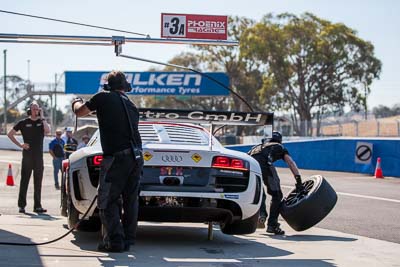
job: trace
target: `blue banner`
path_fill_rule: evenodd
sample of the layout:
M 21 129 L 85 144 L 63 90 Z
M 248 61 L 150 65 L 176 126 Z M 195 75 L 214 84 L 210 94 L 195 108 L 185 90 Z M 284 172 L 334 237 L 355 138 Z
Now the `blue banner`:
M 229 95 L 229 91 L 225 88 L 217 83 L 202 75 L 192 72 L 124 72 L 129 83 L 131 84 L 132 90 L 129 94 L 140 95 L 173 95 L 204 96 Z M 87 71 L 65 71 L 65 94 L 77 94 L 92 95 L 102 90 L 103 86 L 107 81 L 107 77 L 108 71 L 101 72 Z M 229 85 L 229 77 L 224 73 L 215 72 L 217 73 L 204 73 L 228 87 Z

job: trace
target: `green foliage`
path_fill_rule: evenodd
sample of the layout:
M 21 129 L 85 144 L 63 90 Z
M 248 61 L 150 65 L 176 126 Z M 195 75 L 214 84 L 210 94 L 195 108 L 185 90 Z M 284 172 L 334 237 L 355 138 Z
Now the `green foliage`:
M 229 17 L 228 30 L 229 37 L 240 42 L 240 47 L 228 46 L 193 46 L 199 53 L 183 53 L 173 58 L 169 63 L 184 66 L 203 71 L 225 71 L 229 77 L 232 90 L 245 99 L 254 111 L 289 111 L 295 126 L 294 132 L 300 135 L 309 135 L 313 130 L 310 120 L 317 119 L 317 125 L 320 125 L 319 121 L 326 113 L 341 114 L 346 106 L 356 111 L 366 108 L 366 98 L 370 91 L 369 87 L 373 80 L 379 78 L 382 63 L 374 56 L 373 44 L 358 37 L 356 31 L 341 23 L 333 23 L 308 13 L 298 16 L 287 13 L 276 15 L 268 14 L 259 22 L 243 17 Z M 168 96 L 166 97 L 144 97 L 146 106 L 184 108 L 196 108 L 220 110 L 250 110 L 238 97 L 192 97 L 183 99 L 179 97 Z M 165 71 L 180 71 L 181 69 L 166 66 Z M 243 131 L 239 126 L 235 135 L 240 135 Z
M 396 104 L 391 108 L 383 105 L 379 105 L 378 107 L 373 108 L 373 110 L 372 111 L 376 118 L 382 118 L 389 117 L 393 116 L 400 115 L 400 104 Z
M 232 90 L 244 98 L 251 105 L 254 110 L 261 110 L 258 106 L 258 97 L 256 89 L 260 88 L 262 83 L 262 72 L 258 63 L 248 59 L 241 58 L 239 47 L 229 46 L 195 46 L 201 53 L 201 59 L 206 62 L 209 70 L 214 71 L 225 71 L 230 78 L 230 83 Z M 230 17 L 228 24 L 228 35 L 233 39 L 241 42 L 242 34 L 255 23 L 253 20 L 242 17 Z M 238 110 L 246 110 L 250 109 L 239 99 L 233 96 L 233 102 L 227 100 L 224 107 L 224 105 L 220 106 L 225 109 Z
M 8 109 L 7 112 L 7 123 L 13 123 L 20 117 L 20 113 L 19 112 L 17 109 Z M 4 123 L 4 115 L 0 116 L 0 123 Z M 1 108 L 0 107 L 0 111 L 2 111 L 5 109 Z
M 305 121 L 311 121 L 314 115 L 342 109 L 346 104 L 356 110 L 361 108 L 365 102 L 365 95 L 369 93 L 369 86 L 374 79 L 378 78 L 381 70 L 381 62 L 374 55 L 374 49 L 372 44 L 357 37 L 355 31 L 340 23 L 334 23 L 321 19 L 311 13 L 306 13 L 299 17 L 287 13 L 275 16 L 268 14 L 261 21 L 245 31 L 242 36 L 240 49 L 241 56 L 247 60 L 257 62 L 265 68 L 263 83 L 261 88 L 258 92 L 261 100 L 268 99 L 270 105 L 277 109 L 292 111 L 297 126 L 295 130 L 300 135 L 310 134 L 312 130 L 311 125 Z

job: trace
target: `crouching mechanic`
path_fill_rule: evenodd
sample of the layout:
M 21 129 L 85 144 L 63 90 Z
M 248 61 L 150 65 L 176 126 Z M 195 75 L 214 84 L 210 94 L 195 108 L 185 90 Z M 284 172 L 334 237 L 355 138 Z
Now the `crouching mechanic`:
M 99 92 L 84 104 L 82 99 L 75 99 L 72 104 L 72 109 L 78 117 L 86 115 L 92 111 L 96 111 L 99 127 L 103 156 L 100 173 L 97 204 L 103 228 L 103 242 L 99 244 L 98 250 L 108 252 L 121 252 L 125 250 L 129 250 L 129 246 L 135 244 L 138 214 L 138 196 L 139 182 L 143 166 L 142 143 L 138 129 L 139 113 L 134 103 L 130 101 L 126 94 L 131 88 L 122 72 L 112 71 L 107 76 L 108 84 L 103 88 L 107 91 Z M 120 218 L 120 198 L 122 194 L 123 210 L 122 218 Z
M 280 184 L 280 179 L 273 164 L 277 160 L 282 159 L 287 163 L 296 180 L 296 189 L 301 191 L 303 188 L 299 171 L 296 164 L 290 156 L 287 149 L 282 144 L 282 135 L 278 132 L 274 131 L 272 134 L 272 138 L 268 141 L 264 138 L 262 143 L 253 147 L 248 153 L 259 162 L 261 169 L 264 183 L 267 188 L 267 193 L 272 196 L 270 207 L 270 211 L 267 226 L 267 232 L 279 235 L 286 234 L 280 227 L 278 221 L 278 217 L 280 213 L 281 202 L 283 197 Z M 265 201 L 267 196 L 263 193 L 262 203 L 260 209 L 260 217 L 261 223 L 264 223 L 267 216 Z

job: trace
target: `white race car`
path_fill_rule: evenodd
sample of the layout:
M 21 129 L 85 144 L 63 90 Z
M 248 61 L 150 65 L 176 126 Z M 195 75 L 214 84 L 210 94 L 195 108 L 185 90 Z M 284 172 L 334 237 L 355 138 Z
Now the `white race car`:
M 214 125 L 228 124 L 243 125 L 272 125 L 273 113 L 264 113 L 185 111 L 148 109 L 140 109 L 141 118 L 139 129 L 143 143 L 144 170 L 140 183 L 139 212 L 139 220 L 144 221 L 171 222 L 219 222 L 221 231 L 226 234 L 250 234 L 256 230 L 263 187 L 260 167 L 257 161 L 247 154 L 224 148 L 211 133 Z M 88 209 L 97 192 L 100 165 L 102 158 L 99 131 L 89 141 L 88 146 L 73 153 L 63 164 L 63 178 L 61 194 L 61 214 L 67 217 L 69 227 L 73 227 Z M 100 226 L 97 214 L 97 209 L 94 204 L 87 216 L 86 224 L 96 228 Z M 210 124 L 210 130 L 189 122 Z

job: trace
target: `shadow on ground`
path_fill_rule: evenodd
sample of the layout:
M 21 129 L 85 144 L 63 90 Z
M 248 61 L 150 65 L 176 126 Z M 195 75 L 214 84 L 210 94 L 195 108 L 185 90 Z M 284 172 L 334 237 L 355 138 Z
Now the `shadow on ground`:
M 355 238 L 351 238 L 332 236 L 312 235 L 293 235 L 289 236 L 283 235 L 272 235 L 264 234 L 262 235 L 267 236 L 273 239 L 281 240 L 298 241 L 304 242 L 311 241 L 309 242 L 328 241 L 347 242 L 351 242 L 359 240 Z
M 289 259 L 273 259 L 279 257 L 284 257 L 293 254 L 292 252 L 273 247 L 263 243 L 258 242 L 250 236 L 246 238 L 238 236 L 231 236 L 222 234 L 216 227 L 214 233 L 214 239 L 211 241 L 207 240 L 207 227 L 188 227 L 157 225 L 140 225 L 139 227 L 136 245 L 131 248 L 129 252 L 121 253 L 102 253 L 98 258 L 100 264 L 107 267 L 118 265 L 139 266 L 143 265 L 150 266 L 217 266 L 226 267 L 259 266 L 271 265 L 272 266 L 334 266 L 327 261 L 332 259 L 305 259 L 301 260 Z M 74 232 L 75 239 L 71 242 L 83 250 L 94 252 L 100 239 L 99 233 Z
M 28 262 L 30 266 L 43 266 L 43 264 L 36 246 L 20 246 L 4 245 L 0 245 L 0 266 L 26 266 Z M 17 243 L 32 243 L 31 239 L 17 234 L 0 229 L 0 242 Z
M 54 217 L 52 215 L 45 213 L 31 213 L 27 212 L 23 214 L 22 214 L 16 217 L 24 217 L 28 216 L 32 219 L 38 219 L 48 221 L 53 221 L 60 220 L 60 218 Z

